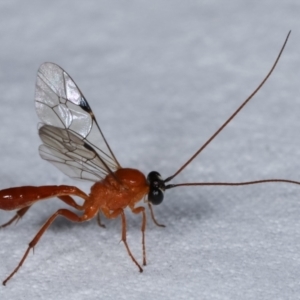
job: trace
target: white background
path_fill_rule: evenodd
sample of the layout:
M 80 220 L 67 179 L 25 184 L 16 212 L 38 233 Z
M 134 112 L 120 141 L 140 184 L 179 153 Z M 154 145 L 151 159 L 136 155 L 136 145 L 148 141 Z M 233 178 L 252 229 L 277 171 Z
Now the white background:
M 165 177 L 172 175 L 215 131 L 257 86 L 270 69 L 289 30 L 292 34 L 281 60 L 271 78 L 247 106 L 196 160 L 177 177 L 173 182 L 238 181 L 272 178 L 300 179 L 300 84 L 300 1 L 191 1 L 136 0 L 132 1 L 16 1 L 0 2 L 0 149 L 1 153 L 0 188 L 25 185 L 75 184 L 88 193 L 90 185 L 71 180 L 39 157 L 38 150 L 37 117 L 34 110 L 33 99 L 36 71 L 42 62 L 51 61 L 60 65 L 72 76 L 88 100 L 106 137 L 122 166 L 137 168 L 146 174 L 156 169 Z M 104 220 L 107 229 L 99 228 L 95 220 L 79 225 L 60 218 L 50 227 L 18 273 L 0 291 L 0 299 L 276 299 L 297 299 L 300 293 L 300 186 L 286 184 L 267 184 L 247 187 L 204 187 L 182 188 L 167 191 L 164 202 L 155 209 L 157 220 L 168 226 L 164 229 L 156 227 L 149 217 L 146 238 L 148 264 L 141 275 L 128 256 L 120 239 L 120 220 Z M 48 217 L 64 204 L 54 199 L 36 204 L 19 223 L 0 231 L 0 280 L 4 279 L 15 268 L 32 238 Z M 141 258 L 140 218 L 127 211 L 129 244 L 139 262 Z M 0 224 L 12 217 L 12 212 L 0 211 Z

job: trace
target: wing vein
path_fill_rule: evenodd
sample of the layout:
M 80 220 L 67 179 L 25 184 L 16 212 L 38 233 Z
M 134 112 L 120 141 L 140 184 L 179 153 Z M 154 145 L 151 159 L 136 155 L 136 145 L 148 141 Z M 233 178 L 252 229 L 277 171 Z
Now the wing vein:
M 97 181 L 103 179 L 108 174 L 112 174 L 121 167 L 109 146 L 100 128 L 88 103 L 72 78 L 61 68 L 57 65 L 52 63 L 45 63 L 40 66 L 38 72 L 36 85 L 35 100 L 36 110 L 38 115 L 42 122 L 39 128 L 39 134 L 43 144 L 39 147 L 40 156 L 54 165 L 59 169 L 70 177 L 84 180 Z

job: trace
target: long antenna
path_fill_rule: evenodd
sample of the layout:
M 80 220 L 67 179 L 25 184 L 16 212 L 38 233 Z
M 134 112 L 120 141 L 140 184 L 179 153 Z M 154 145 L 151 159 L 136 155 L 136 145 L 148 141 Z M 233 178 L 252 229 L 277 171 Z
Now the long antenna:
M 271 69 L 267 75 L 260 84 L 244 102 L 238 108 L 227 120 L 218 130 L 214 133 L 194 155 L 171 176 L 164 180 L 164 182 L 168 182 L 171 180 L 181 172 L 194 158 L 198 156 L 198 154 L 202 152 L 212 141 L 226 126 L 240 111 L 253 97 L 259 90 L 267 80 L 270 76 L 275 68 L 278 62 L 285 47 L 291 32 L 290 30 L 281 49 L 278 55 L 276 60 Z
M 168 189 L 181 186 L 235 186 L 250 185 L 264 183 L 280 182 L 287 183 L 296 184 L 300 185 L 300 182 L 298 181 L 283 179 L 266 179 L 262 180 L 251 181 L 241 182 L 231 182 L 233 183 L 225 182 L 207 182 L 193 183 L 189 183 L 171 184 L 166 186 L 165 189 Z

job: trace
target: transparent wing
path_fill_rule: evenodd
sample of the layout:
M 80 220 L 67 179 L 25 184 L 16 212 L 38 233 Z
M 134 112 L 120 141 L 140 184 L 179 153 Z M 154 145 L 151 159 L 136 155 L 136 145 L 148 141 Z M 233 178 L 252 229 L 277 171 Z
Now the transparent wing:
M 57 65 L 52 63 L 45 63 L 40 66 L 37 76 L 35 98 L 36 111 L 43 123 L 39 130 L 39 134 L 43 142 L 39 149 L 42 158 L 49 161 L 70 177 L 95 181 L 104 178 L 109 172 L 110 174 L 121 167 L 111 150 L 101 130 L 88 103 L 81 92 L 72 79 L 64 70 Z

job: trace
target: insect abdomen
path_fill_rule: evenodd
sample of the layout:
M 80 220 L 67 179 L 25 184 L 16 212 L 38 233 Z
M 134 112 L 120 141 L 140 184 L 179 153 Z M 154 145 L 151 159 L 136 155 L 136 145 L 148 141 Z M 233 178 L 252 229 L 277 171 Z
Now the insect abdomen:
M 23 208 L 31 205 L 38 200 L 42 200 L 50 198 L 54 196 L 62 195 L 70 193 L 75 189 L 70 186 L 58 186 L 40 186 L 39 187 L 33 186 L 26 186 L 4 189 L 0 191 L 0 209 L 7 210 L 13 210 Z

